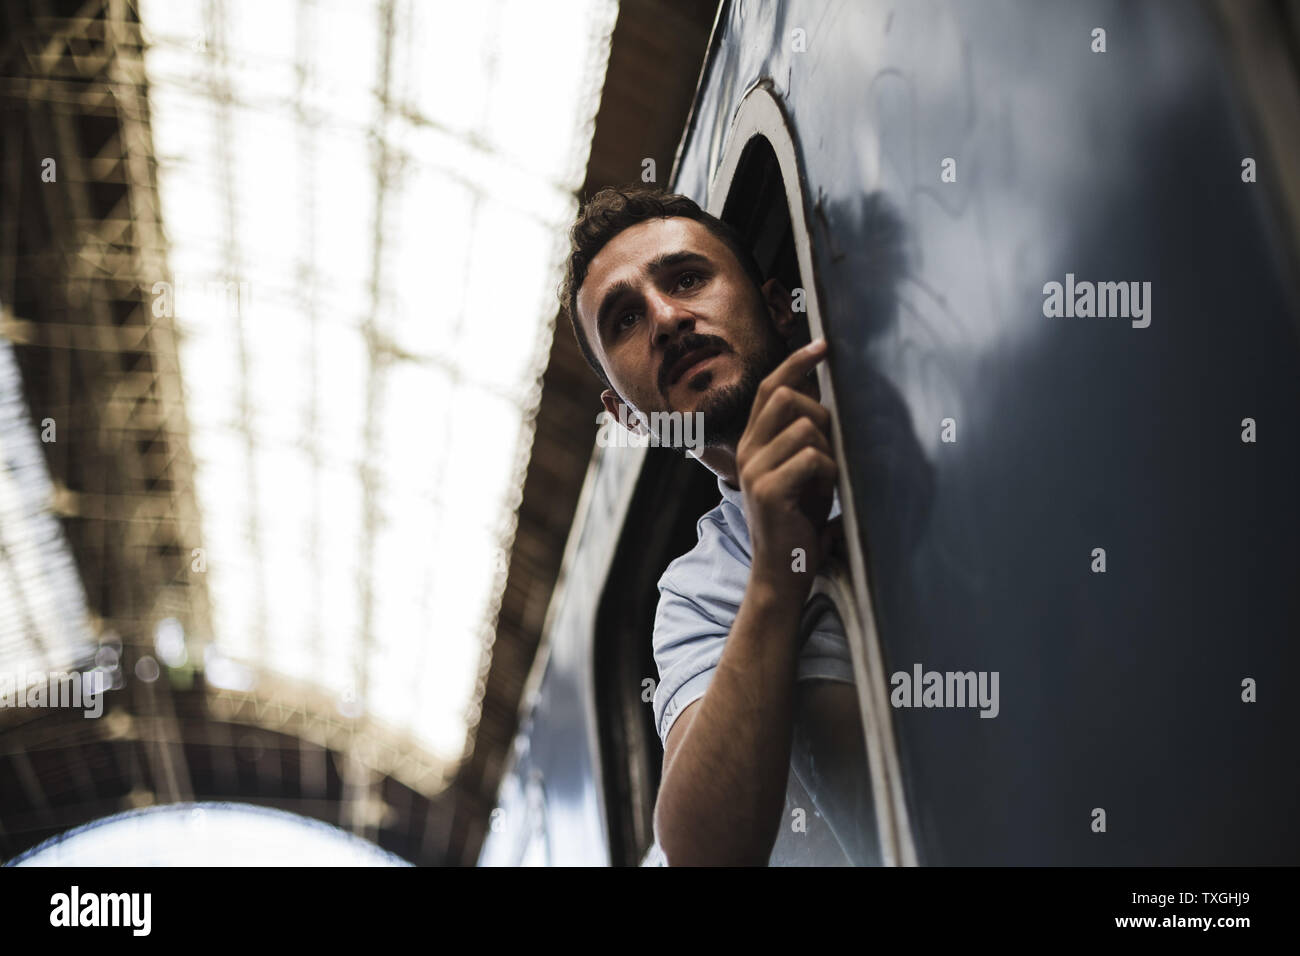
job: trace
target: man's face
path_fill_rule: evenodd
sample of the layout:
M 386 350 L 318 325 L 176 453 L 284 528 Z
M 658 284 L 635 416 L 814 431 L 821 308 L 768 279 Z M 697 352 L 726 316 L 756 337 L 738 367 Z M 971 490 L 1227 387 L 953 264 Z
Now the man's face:
M 649 220 L 623 230 L 594 257 L 577 297 L 579 320 L 617 395 L 605 392 L 605 407 L 615 413 L 618 397 L 642 413 L 663 412 L 704 413 L 705 445 L 734 444 L 743 432 L 758 384 L 784 357 L 787 347 L 776 329 L 765 293 L 756 288 L 726 244 L 695 220 L 676 217 Z

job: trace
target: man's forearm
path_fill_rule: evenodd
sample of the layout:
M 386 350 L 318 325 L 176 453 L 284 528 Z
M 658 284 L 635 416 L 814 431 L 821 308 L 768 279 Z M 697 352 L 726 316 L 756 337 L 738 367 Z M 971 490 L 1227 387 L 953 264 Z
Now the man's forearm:
M 751 580 L 712 680 L 665 772 L 655 813 L 656 834 L 670 864 L 731 864 L 766 865 L 776 838 L 788 779 L 792 730 L 793 693 L 802 600 Z

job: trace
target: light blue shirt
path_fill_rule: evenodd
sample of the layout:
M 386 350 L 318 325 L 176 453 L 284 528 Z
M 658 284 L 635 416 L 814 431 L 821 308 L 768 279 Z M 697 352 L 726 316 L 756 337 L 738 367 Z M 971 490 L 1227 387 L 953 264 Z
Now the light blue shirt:
M 749 533 L 743 510 L 742 492 L 717 479 L 723 501 L 697 521 L 698 543 L 693 549 L 670 564 L 658 581 L 660 596 L 653 629 L 653 651 L 660 678 L 653 696 L 654 719 L 662 742 L 666 740 L 675 718 L 691 703 L 703 696 L 710 683 L 746 590 L 752 562 Z M 850 654 L 838 615 L 825 613 L 800 651 L 796 680 L 825 679 L 853 683 Z M 837 492 L 827 520 L 840 516 L 840 505 Z

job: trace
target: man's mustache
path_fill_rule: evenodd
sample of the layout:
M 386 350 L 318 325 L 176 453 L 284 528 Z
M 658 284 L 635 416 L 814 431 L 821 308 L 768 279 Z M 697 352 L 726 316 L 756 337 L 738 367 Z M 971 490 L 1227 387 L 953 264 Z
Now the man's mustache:
M 732 351 L 729 345 L 719 337 L 694 333 L 685 337 L 666 350 L 660 368 L 658 387 L 661 393 L 665 393 L 668 387 L 670 374 L 677 363 L 690 352 L 707 348 L 716 349 L 720 352 L 728 352 Z

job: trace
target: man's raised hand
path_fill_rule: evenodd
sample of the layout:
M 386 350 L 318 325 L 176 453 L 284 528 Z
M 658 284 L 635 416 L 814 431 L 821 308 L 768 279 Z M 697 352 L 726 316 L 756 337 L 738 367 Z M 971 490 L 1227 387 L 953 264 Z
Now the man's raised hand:
M 826 341 L 820 339 L 790 354 L 759 386 L 746 429 L 737 445 L 736 464 L 750 534 L 753 559 L 751 582 L 803 602 L 824 557 L 825 540 L 822 535 L 834 492 L 837 473 L 830 437 L 830 412 L 806 391 L 807 376 L 826 355 Z M 795 549 L 802 549 L 806 557 L 806 571 L 795 570 Z

